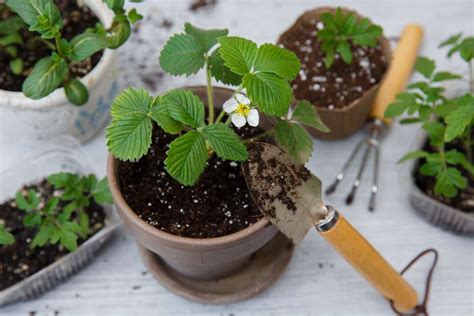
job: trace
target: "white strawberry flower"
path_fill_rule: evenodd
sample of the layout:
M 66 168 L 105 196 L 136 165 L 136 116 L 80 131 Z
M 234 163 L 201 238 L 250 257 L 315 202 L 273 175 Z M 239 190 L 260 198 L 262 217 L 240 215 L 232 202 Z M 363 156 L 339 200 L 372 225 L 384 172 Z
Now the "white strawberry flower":
M 237 94 L 225 102 L 223 106 L 224 111 L 230 115 L 232 123 L 237 127 L 240 128 L 244 126 L 247 122 L 251 126 L 256 127 L 259 123 L 259 114 L 257 109 L 251 107 L 251 103 L 249 99 L 245 96 L 241 94 Z

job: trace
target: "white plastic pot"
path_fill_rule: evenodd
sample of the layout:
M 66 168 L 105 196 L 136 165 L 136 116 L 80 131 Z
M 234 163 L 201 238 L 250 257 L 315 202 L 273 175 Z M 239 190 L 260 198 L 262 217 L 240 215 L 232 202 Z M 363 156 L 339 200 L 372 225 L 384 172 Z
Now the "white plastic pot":
M 109 107 L 118 91 L 117 80 L 118 73 L 116 51 L 106 49 L 101 59 L 91 72 L 80 80 L 89 89 L 89 100 L 85 105 L 78 107 L 71 104 L 67 99 L 63 88 L 56 89 L 52 94 L 39 100 L 33 100 L 24 96 L 22 92 L 15 92 L 0 90 L 0 133 L 10 137 L 36 139 L 49 139 L 55 136 L 64 135 L 71 135 L 75 137 L 81 142 L 87 141 L 103 129 L 109 118 Z M 105 26 L 109 26 L 113 18 L 113 13 L 102 1 L 94 0 L 85 0 L 84 2 L 97 16 Z

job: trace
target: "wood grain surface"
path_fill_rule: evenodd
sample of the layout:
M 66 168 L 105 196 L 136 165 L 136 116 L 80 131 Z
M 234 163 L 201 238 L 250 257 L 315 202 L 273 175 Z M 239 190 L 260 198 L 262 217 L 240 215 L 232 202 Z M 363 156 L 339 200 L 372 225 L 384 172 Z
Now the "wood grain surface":
M 241 303 L 221 306 L 216 306 L 193 303 L 178 297 L 161 286 L 148 274 L 140 260 L 133 240 L 122 228 L 92 263 L 63 284 L 33 301 L 17 303 L 0 309 L 1 316 L 42 315 L 136 315 L 220 315 L 224 316 L 289 315 L 393 315 L 387 302 L 359 275 L 316 233 L 310 233 L 297 249 L 287 271 L 272 287 L 257 297 Z M 196 12 L 188 11 L 190 0 L 148 0 L 135 6 L 146 18 L 138 32 L 132 34 L 134 39 L 121 48 L 121 87 L 132 85 L 162 92 L 172 87 L 205 83 L 204 74 L 189 78 L 177 78 L 159 73 L 158 52 L 171 33 L 181 31 L 185 20 L 202 27 L 229 27 L 231 34 L 248 37 L 260 43 L 273 42 L 305 9 L 331 4 L 351 7 L 383 26 L 388 37 L 397 37 L 407 22 L 418 22 L 425 28 L 425 35 L 421 53 L 436 59 L 441 69 L 468 74 L 465 65 L 457 59 L 447 60 L 444 52 L 437 49 L 439 43 L 450 35 L 461 31 L 473 34 L 474 5 L 472 0 L 366 0 L 354 1 L 283 0 L 219 0 L 215 7 Z M 474 314 L 474 242 L 472 238 L 456 236 L 431 225 L 419 216 L 408 201 L 407 169 L 396 165 L 397 160 L 409 150 L 418 132 L 418 126 L 401 127 L 396 121 L 382 139 L 380 188 L 376 212 L 369 214 L 367 207 L 370 190 L 370 167 L 364 179 L 354 204 L 346 208 L 343 201 L 350 188 L 350 181 L 343 183 L 336 194 L 326 197 L 327 202 L 344 211 L 344 215 L 398 271 L 421 251 L 432 246 L 440 251 L 440 260 L 434 275 L 429 310 L 432 316 L 469 316 Z M 315 150 L 308 166 L 328 186 L 357 141 L 367 134 L 363 130 L 349 138 L 339 141 L 327 141 L 315 140 Z M 0 135 L 0 169 L 4 170 L 34 152 L 40 144 L 33 145 L 26 140 L 8 139 Z M 97 172 L 105 176 L 106 147 L 103 133 L 83 148 Z M 422 291 L 427 271 L 431 260 L 427 258 L 406 275 L 417 291 Z M 450 83 L 450 91 L 466 90 L 467 84 Z M 347 180 L 351 180 L 355 175 L 354 169 Z

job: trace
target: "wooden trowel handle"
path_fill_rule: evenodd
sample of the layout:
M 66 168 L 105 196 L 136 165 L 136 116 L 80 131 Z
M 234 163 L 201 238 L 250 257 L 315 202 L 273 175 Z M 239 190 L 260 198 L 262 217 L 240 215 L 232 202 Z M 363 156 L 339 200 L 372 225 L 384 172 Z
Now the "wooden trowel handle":
M 371 114 L 372 118 L 382 120 L 385 124 L 389 124 L 390 120 L 384 117 L 384 113 L 387 106 L 395 101 L 395 96 L 404 89 L 409 78 L 416 60 L 423 35 L 423 30 L 420 25 L 410 24 L 404 28 L 398 44 L 395 50 L 388 70 L 384 78 L 378 91 L 373 105 Z
M 316 227 L 319 232 L 342 256 L 386 298 L 393 301 L 396 308 L 401 311 L 405 312 L 413 308 L 417 305 L 418 301 L 417 293 L 403 278 L 378 252 L 373 246 L 332 207 L 329 207 L 330 211 L 330 215 L 325 222 L 317 225 Z

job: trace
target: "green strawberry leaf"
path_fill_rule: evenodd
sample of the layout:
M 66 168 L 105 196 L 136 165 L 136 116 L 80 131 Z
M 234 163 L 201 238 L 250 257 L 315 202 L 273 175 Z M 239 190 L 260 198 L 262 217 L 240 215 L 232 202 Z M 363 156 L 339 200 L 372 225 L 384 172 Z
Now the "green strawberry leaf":
M 226 160 L 239 161 L 244 161 L 248 159 L 248 154 L 247 149 L 238 135 L 230 128 L 221 123 L 206 126 L 203 130 L 203 134 L 205 138 L 219 157 Z
M 211 29 L 207 30 L 196 27 L 189 23 L 185 23 L 185 33 L 190 35 L 198 42 L 201 47 L 202 54 L 207 53 L 213 46 L 217 44 L 217 39 L 222 36 L 226 36 L 228 33 L 228 29 Z
M 183 124 L 180 122 L 172 118 L 167 107 L 163 103 L 163 97 L 156 97 L 152 105 L 151 113 L 151 117 L 166 133 L 175 134 L 179 133 L 183 128 Z
M 200 98 L 191 91 L 182 89 L 176 89 L 168 92 L 163 96 L 161 101 L 163 106 L 167 109 L 172 118 L 177 121 L 195 128 L 200 127 L 204 125 L 204 105 Z
M 285 79 L 292 80 L 296 77 L 300 69 L 301 65 L 299 60 L 295 54 L 290 51 L 272 44 L 263 44 L 258 48 L 254 67 L 256 71 L 269 72 L 276 74 L 281 77 Z
M 201 45 L 192 35 L 186 34 L 176 34 L 169 39 L 162 50 L 159 58 L 161 67 L 166 72 L 173 75 L 189 75 L 197 73 L 200 69 L 204 67 L 206 60 Z
M 195 131 L 190 131 L 185 134 L 177 138 L 170 143 L 167 153 L 167 157 L 165 161 L 165 165 L 168 172 L 172 177 L 182 184 L 190 186 L 195 184 L 202 172 L 204 171 L 208 157 L 204 135 Z
M 295 120 L 300 123 L 314 128 L 320 131 L 325 132 L 329 132 L 330 130 L 322 121 L 316 110 L 315 106 L 309 102 L 305 100 L 298 102 L 294 111 L 292 115 L 292 120 Z
M 219 49 L 220 55 L 224 61 L 224 64 L 229 68 L 235 73 L 242 76 L 248 74 L 251 70 L 255 63 L 257 55 L 257 45 L 253 42 L 249 40 L 243 38 L 237 37 L 220 37 L 218 40 L 221 45 Z
M 250 100 L 260 108 L 265 114 L 276 116 L 282 116 L 287 114 L 289 109 L 290 104 L 292 101 L 293 96 L 291 87 L 287 81 L 272 73 L 266 73 L 261 72 L 253 74 L 251 73 L 244 75 L 242 84 L 244 88 L 246 88 Z
M 275 137 L 278 143 L 283 149 L 287 151 L 290 156 L 298 163 L 303 164 L 307 162 L 312 153 L 313 149 L 313 144 L 312 140 L 307 131 L 298 124 L 292 123 L 285 120 L 279 120 L 275 128 Z
M 215 79 L 225 84 L 236 86 L 240 85 L 242 81 L 242 76 L 238 75 L 233 72 L 226 66 L 225 67 L 224 61 L 220 55 L 219 50 L 215 50 L 209 58 L 208 61 L 211 74 Z
M 137 90 L 130 87 L 120 94 L 114 101 L 111 108 L 112 121 L 106 129 L 106 136 L 108 149 L 117 159 L 135 161 L 147 153 L 151 144 L 152 128 L 152 123 L 150 118 L 153 99 L 144 89 Z

